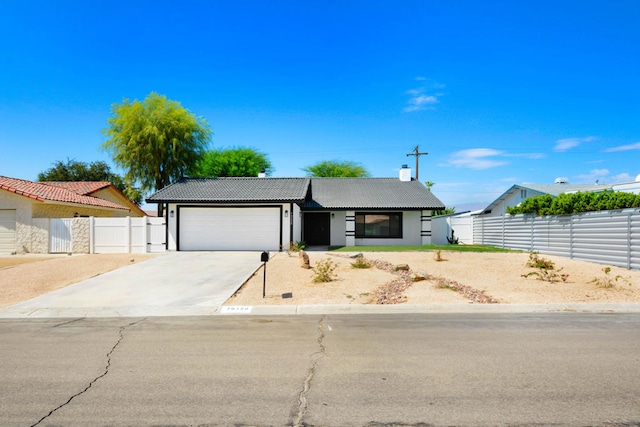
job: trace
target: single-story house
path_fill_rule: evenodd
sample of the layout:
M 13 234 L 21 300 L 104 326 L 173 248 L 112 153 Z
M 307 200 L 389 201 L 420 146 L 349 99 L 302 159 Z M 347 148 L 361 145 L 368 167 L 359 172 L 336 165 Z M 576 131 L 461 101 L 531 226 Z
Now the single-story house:
M 149 198 L 146 202 L 167 204 L 167 250 L 280 250 L 288 248 L 290 243 L 303 241 L 309 246 L 408 245 L 430 244 L 431 239 L 431 212 L 444 208 L 444 204 L 421 183 L 411 178 L 409 168 L 400 170 L 400 178 L 185 178 L 160 190 Z
M 640 174 L 634 182 L 610 184 L 570 184 L 566 178 L 557 178 L 554 184 L 517 184 L 512 186 L 478 214 L 485 217 L 490 216 L 504 216 L 508 207 L 516 206 L 526 199 L 540 195 L 548 194 L 555 197 L 563 193 L 590 192 L 600 192 L 609 190 L 636 193 L 640 193 Z
M 53 219 L 80 217 L 120 217 L 133 216 L 140 217 L 145 215 L 143 211 L 109 182 L 36 182 L 20 179 L 0 176 L 0 253 L 50 253 L 50 231 Z
M 570 184 L 562 180 L 557 180 L 555 184 L 517 184 L 512 186 L 480 212 L 480 215 L 485 217 L 490 216 L 504 216 L 508 207 L 516 206 L 526 199 L 535 196 L 548 194 L 555 197 L 563 193 L 574 193 L 580 191 L 594 191 L 596 192 L 611 189 L 611 185 L 585 184 Z

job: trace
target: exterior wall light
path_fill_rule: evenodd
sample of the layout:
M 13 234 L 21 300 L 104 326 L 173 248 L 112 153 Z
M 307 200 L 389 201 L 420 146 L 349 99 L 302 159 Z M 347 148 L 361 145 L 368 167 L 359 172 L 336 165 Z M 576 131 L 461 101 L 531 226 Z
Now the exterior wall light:
M 285 210 L 284 212 L 284 216 L 287 217 L 288 217 L 288 210 Z
M 171 210 L 170 213 L 170 217 L 173 218 L 175 214 L 174 210 Z

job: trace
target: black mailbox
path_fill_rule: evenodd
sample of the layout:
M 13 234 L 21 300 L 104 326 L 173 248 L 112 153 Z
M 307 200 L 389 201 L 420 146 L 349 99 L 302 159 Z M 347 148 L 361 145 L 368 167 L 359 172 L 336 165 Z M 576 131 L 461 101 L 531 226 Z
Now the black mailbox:
M 268 262 L 269 260 L 269 252 L 265 251 L 263 251 L 261 255 L 261 262 Z

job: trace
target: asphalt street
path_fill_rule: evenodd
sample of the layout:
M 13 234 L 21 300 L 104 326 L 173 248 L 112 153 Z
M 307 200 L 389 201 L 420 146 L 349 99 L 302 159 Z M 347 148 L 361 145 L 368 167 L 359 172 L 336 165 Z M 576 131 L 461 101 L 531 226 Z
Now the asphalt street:
M 78 426 L 225 425 L 401 426 L 640 426 L 640 314 L 599 314 L 549 313 L 545 314 L 411 314 L 169 317 L 137 318 L 0 319 L 0 426 Z

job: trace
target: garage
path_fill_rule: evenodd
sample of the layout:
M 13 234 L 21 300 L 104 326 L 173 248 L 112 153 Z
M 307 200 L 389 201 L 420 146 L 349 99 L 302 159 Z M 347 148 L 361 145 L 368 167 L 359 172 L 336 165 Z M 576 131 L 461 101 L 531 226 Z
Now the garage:
M 10 254 L 16 251 L 16 210 L 0 210 L 0 254 Z
M 279 250 L 281 245 L 282 226 L 280 205 L 253 207 L 180 207 L 178 211 L 178 250 L 185 251 L 230 250 L 254 250 L 258 251 L 269 250 Z

